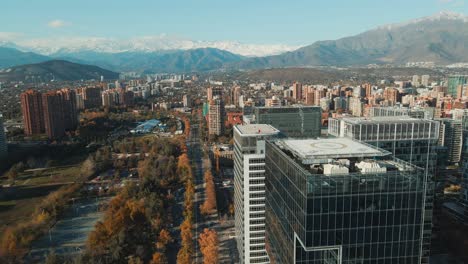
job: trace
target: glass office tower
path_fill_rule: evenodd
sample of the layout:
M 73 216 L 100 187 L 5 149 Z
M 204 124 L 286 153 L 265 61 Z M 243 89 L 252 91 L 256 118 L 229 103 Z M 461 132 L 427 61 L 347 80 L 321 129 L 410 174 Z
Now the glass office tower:
M 281 107 L 257 107 L 254 109 L 255 123 L 260 124 L 269 124 L 281 131 L 283 135 L 290 137 L 312 138 L 319 137 L 321 133 L 321 117 L 322 111 L 320 107 L 313 106 L 293 105 L 295 106 Z
M 420 264 L 423 254 L 423 241 L 426 179 L 424 170 L 408 163 L 394 158 L 390 152 L 347 138 L 307 140 L 290 139 L 266 141 L 266 227 L 267 247 L 272 263 L 285 264 L 291 263 L 330 264 L 344 263 L 349 264 L 363 263 L 388 264 L 392 263 Z
M 458 75 L 448 76 L 448 86 L 447 93 L 451 95 L 455 98 L 457 98 L 458 90 L 460 87 L 468 83 L 468 76 Z
M 7 150 L 8 152 L 7 146 L 7 142 L 4 129 L 3 122 L 3 117 L 1 113 L 0 114 L 0 159 L 5 158 L 7 155 Z

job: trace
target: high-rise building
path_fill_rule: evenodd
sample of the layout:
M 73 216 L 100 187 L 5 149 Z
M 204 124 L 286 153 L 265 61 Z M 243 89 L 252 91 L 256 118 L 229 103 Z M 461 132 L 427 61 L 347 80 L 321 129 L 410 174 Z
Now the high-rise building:
M 241 94 L 241 87 L 239 86 L 235 86 L 237 87 L 234 87 L 232 92 L 233 104 L 237 107 L 239 107 L 240 106 L 239 101 Z
M 468 115 L 464 115 L 462 119 L 463 136 L 462 157 L 462 184 L 461 197 L 463 202 L 467 207 L 468 205 Z
M 76 92 L 75 90 L 67 89 L 62 89 L 58 92 L 62 94 L 64 106 L 63 105 L 64 124 L 65 130 L 70 131 L 74 130 L 77 128 L 78 124 L 77 103 L 77 97 Z
M 462 120 L 456 120 L 448 118 L 443 118 L 435 120 L 440 122 L 440 127 L 439 140 L 438 142 L 440 146 L 446 147 L 448 155 L 446 160 L 450 163 L 458 163 L 461 159 L 462 149 L 463 133 Z
M 191 100 L 189 96 L 188 95 L 184 95 L 183 98 L 183 103 L 184 107 L 191 107 Z
M 222 135 L 224 132 L 224 117 L 225 113 L 224 104 L 223 100 L 218 96 L 216 96 L 209 102 L 208 121 L 208 126 L 209 134 L 212 135 Z
M 453 97 L 457 97 L 459 87 L 464 85 L 468 83 L 468 76 L 458 75 L 448 76 L 448 86 L 447 93 Z
M 360 98 L 354 97 L 350 97 L 349 100 L 349 105 L 348 103 L 349 110 L 353 115 L 358 117 L 363 116 L 364 112 L 364 101 Z
M 395 157 L 420 167 L 426 168 L 426 166 L 433 168 L 435 167 L 436 154 L 433 149 L 437 145 L 439 133 L 439 122 L 431 120 L 417 119 L 406 116 L 388 116 L 386 117 L 354 118 L 352 117 L 334 118 L 330 118 L 328 130 L 329 134 L 337 137 L 346 137 L 362 141 L 392 152 Z
M 347 109 L 347 102 L 345 98 L 341 97 L 337 97 L 333 99 L 334 106 L 334 110 L 337 111 L 342 111 Z
M 372 85 L 369 83 L 364 84 L 363 86 L 365 90 L 365 97 L 368 98 L 372 96 Z
M 269 125 L 261 124 L 254 124 L 252 125 L 239 125 L 234 127 L 234 196 L 236 237 L 238 250 L 240 257 L 240 263 L 248 264 L 251 263 L 270 263 L 265 247 L 265 159 L 265 140 L 277 136 L 279 132 L 277 129 Z
M 430 75 L 422 75 L 421 78 L 421 84 L 425 87 L 429 86 L 429 83 Z
M 389 152 L 364 143 L 345 138 L 334 139 L 300 140 L 291 139 L 267 141 L 265 154 L 266 216 L 266 235 L 267 249 L 272 263 L 348 264 L 355 263 L 397 263 L 420 264 L 424 258 L 423 237 L 425 230 L 425 203 L 426 175 L 423 169 L 394 158 Z
M 3 122 L 3 117 L 1 113 L 0 114 L 0 159 L 7 157 L 8 152 L 7 143 Z
M 321 116 L 322 112 L 320 107 L 297 105 L 282 107 L 257 107 L 254 109 L 255 121 L 258 124 L 269 124 L 281 131 L 281 133 L 289 137 L 319 137 L 321 133 Z
M 298 101 L 302 100 L 302 84 L 298 82 L 295 82 L 292 87 L 292 95 L 294 99 Z
M 212 100 L 215 96 L 217 96 L 221 98 L 223 94 L 223 88 L 221 87 L 208 87 L 207 90 L 207 99 L 208 101 Z
M 420 83 L 419 81 L 419 77 L 418 75 L 414 75 L 412 79 L 412 86 L 415 87 L 419 87 Z
M 422 168 L 426 171 L 428 180 L 426 191 L 425 225 L 432 226 L 432 209 L 434 192 L 433 187 L 433 180 L 437 162 L 436 148 L 439 134 L 439 122 L 431 120 L 419 119 L 411 118 L 404 115 L 399 117 L 348 118 L 333 118 L 329 119 L 329 134 L 339 137 L 345 137 L 361 141 L 386 150 L 390 152 L 397 158 Z M 428 256 L 430 248 L 430 244 L 432 233 L 430 228 L 426 228 L 423 235 L 424 256 Z
M 24 131 L 27 136 L 33 135 L 45 133 L 44 116 L 42 100 L 42 96 L 39 92 L 32 90 L 27 90 L 21 94 L 21 106 L 23 117 Z
M 84 106 L 86 109 L 100 107 L 102 104 L 102 99 L 101 95 L 102 89 L 101 87 L 86 87 L 82 89 L 83 98 L 84 102 Z
M 384 91 L 383 95 L 384 99 L 392 103 L 393 104 L 397 104 L 395 103 L 400 102 L 400 94 L 398 90 L 398 89 L 391 87 L 387 87 Z
M 59 91 L 49 91 L 49 92 L 42 94 L 42 98 L 45 129 L 46 133 L 50 139 L 58 138 L 64 135 L 66 130 L 65 127 L 65 111 L 66 105 L 65 100 L 63 94 Z

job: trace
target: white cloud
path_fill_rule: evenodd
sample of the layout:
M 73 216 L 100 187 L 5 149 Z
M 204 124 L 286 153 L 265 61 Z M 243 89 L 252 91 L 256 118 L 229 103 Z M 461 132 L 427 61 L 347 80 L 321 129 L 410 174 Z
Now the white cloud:
M 59 28 L 64 26 L 68 24 L 65 21 L 57 19 L 58 20 L 55 20 L 49 21 L 47 25 L 52 28 Z
M 0 32 L 0 41 L 12 41 L 17 39 L 23 35 L 21 33 L 11 32 Z

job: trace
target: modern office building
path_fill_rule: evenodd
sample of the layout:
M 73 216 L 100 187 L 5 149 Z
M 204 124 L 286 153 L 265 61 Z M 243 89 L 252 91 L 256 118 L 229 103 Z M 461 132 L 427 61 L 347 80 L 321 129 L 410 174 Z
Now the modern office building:
M 209 102 L 208 121 L 208 126 L 209 134 L 212 135 L 216 135 L 218 136 L 223 134 L 224 132 L 224 120 L 225 112 L 224 103 L 222 99 L 218 96 L 216 96 Z
M 438 144 L 446 148 L 447 150 L 447 162 L 452 163 L 459 163 L 461 159 L 462 149 L 463 133 L 462 120 L 456 120 L 449 118 L 444 118 L 435 120 L 440 122 L 439 139 Z
M 458 75 L 448 76 L 448 86 L 447 93 L 453 97 L 456 98 L 458 94 L 458 92 L 456 92 L 460 89 L 460 85 L 462 87 L 466 84 L 468 83 L 468 76 Z
M 373 107 L 369 109 L 369 117 L 386 117 L 395 116 L 393 117 L 402 116 L 407 116 L 415 118 L 428 119 L 434 119 L 434 108 L 412 108 L 397 106 L 392 106 L 390 107 Z
M 397 158 L 423 168 L 435 168 L 436 154 L 434 149 L 438 142 L 439 130 L 439 122 L 431 120 L 417 119 L 406 116 L 388 116 L 386 117 L 354 118 L 355 117 L 330 118 L 328 130 L 329 134 L 336 137 L 345 137 L 354 139 L 368 143 L 391 152 Z
M 3 121 L 3 117 L 1 113 L 0 114 L 0 159 L 4 158 L 6 157 L 8 153 L 7 142 L 4 128 Z
M 266 144 L 265 166 L 266 204 L 266 247 L 272 263 L 345 264 L 367 263 L 384 264 L 404 263 L 409 264 L 420 264 L 424 254 L 422 238 L 425 230 L 425 191 L 427 182 L 424 170 L 408 163 L 394 158 L 390 152 L 347 138 L 334 138 L 332 139 L 300 139 L 268 140 Z
M 265 140 L 278 136 L 279 131 L 270 125 L 260 124 L 254 124 L 252 125 L 238 125 L 234 127 L 234 196 L 236 237 L 238 250 L 240 258 L 240 263 L 270 263 L 265 248 L 265 145 Z
M 23 117 L 24 130 L 25 134 L 29 136 L 32 135 L 41 134 L 45 132 L 44 118 L 43 109 L 42 98 L 42 94 L 34 90 L 31 89 L 26 91 L 21 94 L 21 106 Z
M 467 207 L 468 205 L 468 115 L 464 115 L 464 116 L 462 120 L 463 136 L 462 157 L 462 188 L 461 193 L 462 193 L 461 197 L 463 202 Z
M 439 122 L 433 120 L 417 119 L 405 116 L 395 117 L 388 117 L 356 118 L 333 118 L 329 119 L 329 134 L 338 137 L 350 138 L 364 142 L 391 152 L 394 157 L 424 169 L 427 174 L 428 181 L 426 190 L 425 213 L 425 225 L 429 227 L 432 226 L 432 210 L 434 194 L 433 185 L 437 162 L 437 155 L 436 150 L 439 134 Z M 425 228 L 423 237 L 424 247 L 424 255 L 428 256 L 430 248 L 431 234 L 431 228 Z
M 281 131 L 282 134 L 289 137 L 301 137 L 305 138 L 312 137 L 319 137 L 321 132 L 321 116 L 322 112 L 320 107 L 297 105 L 292 106 L 282 107 L 255 107 L 254 112 L 256 124 L 269 124 Z

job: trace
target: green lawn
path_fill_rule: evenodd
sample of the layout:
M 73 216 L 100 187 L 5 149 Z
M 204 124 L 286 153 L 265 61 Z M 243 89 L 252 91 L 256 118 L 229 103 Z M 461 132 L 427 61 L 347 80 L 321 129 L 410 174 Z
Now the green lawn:
M 19 174 L 14 185 L 26 185 L 31 186 L 47 184 L 58 184 L 72 182 L 78 180 L 80 173 L 80 165 L 73 165 L 75 166 L 63 167 L 59 167 L 29 171 L 24 172 Z M 7 179 L 3 178 L 0 184 L 8 184 L 11 182 Z

